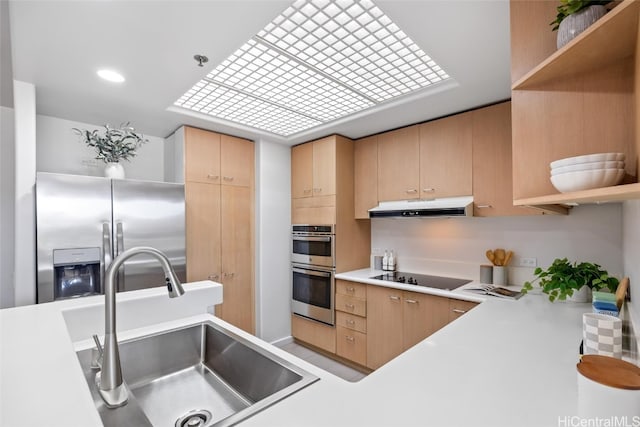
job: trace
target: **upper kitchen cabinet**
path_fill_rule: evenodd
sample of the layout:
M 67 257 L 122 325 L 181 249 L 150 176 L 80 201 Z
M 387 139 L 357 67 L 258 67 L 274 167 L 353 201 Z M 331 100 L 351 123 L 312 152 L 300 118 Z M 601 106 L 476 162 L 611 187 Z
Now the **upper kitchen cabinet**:
M 637 178 L 638 156 L 640 149 L 637 112 L 640 105 L 640 94 L 636 88 L 640 77 L 638 17 L 640 2 L 625 0 L 565 46 L 556 50 L 555 33 L 551 32 L 548 25 L 556 16 L 556 3 L 532 0 L 511 0 L 510 7 L 511 20 L 513 179 L 513 195 L 515 205 L 544 205 L 624 200 L 632 198 L 640 198 L 640 185 Z M 551 184 L 549 178 L 549 162 L 563 158 L 601 152 L 621 152 L 626 154 L 626 185 L 560 194 Z
M 184 127 L 184 139 L 189 142 L 185 149 L 184 157 L 185 167 L 185 181 L 208 183 L 220 183 L 221 178 L 220 161 L 220 157 L 221 135 L 216 133 L 200 129 L 189 127 Z
M 498 216 L 543 214 L 543 210 L 513 206 L 512 165 L 511 128 L 511 102 L 505 102 L 476 110 L 471 113 L 473 138 L 473 180 L 474 216 Z
M 468 196 L 472 194 L 472 113 L 468 112 L 424 123 L 419 125 L 420 155 L 420 186 L 421 198 L 436 198 L 460 196 Z
M 361 139 L 355 142 L 354 147 L 354 180 L 355 202 L 354 210 L 356 219 L 369 219 L 369 214 L 368 210 L 377 206 L 378 202 L 378 136 L 373 136 Z
M 419 186 L 419 170 L 420 166 L 419 149 L 419 127 L 414 125 L 378 135 L 378 195 L 379 201 L 386 201 L 416 199 L 420 197 Z
M 292 148 L 292 198 L 318 197 L 336 195 L 336 163 L 335 159 L 336 147 L 335 148 L 336 141 L 335 137 L 328 137 L 315 141 L 296 146 Z
M 220 167 L 221 173 L 222 183 L 228 185 L 247 187 L 253 186 L 254 172 L 254 165 L 250 164 L 254 158 L 254 143 L 248 140 L 227 135 L 220 135 L 220 153 L 221 163 Z

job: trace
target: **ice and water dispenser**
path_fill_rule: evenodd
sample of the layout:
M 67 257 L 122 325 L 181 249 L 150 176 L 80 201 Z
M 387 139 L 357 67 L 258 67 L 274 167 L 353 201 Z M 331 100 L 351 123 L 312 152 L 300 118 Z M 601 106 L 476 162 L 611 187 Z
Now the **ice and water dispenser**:
M 73 297 L 93 295 L 101 293 L 100 275 L 101 271 L 100 266 L 100 247 L 92 247 L 88 248 L 58 249 L 53 249 L 54 279 L 54 300 Z

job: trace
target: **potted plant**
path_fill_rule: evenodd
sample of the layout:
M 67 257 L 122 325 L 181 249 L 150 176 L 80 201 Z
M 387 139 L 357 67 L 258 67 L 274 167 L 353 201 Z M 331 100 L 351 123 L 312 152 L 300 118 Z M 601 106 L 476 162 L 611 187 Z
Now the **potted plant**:
M 557 8 L 557 12 L 556 19 L 549 24 L 553 26 L 552 31 L 558 30 L 557 39 L 557 48 L 559 49 L 582 32 L 596 21 L 606 14 L 606 9 L 604 6 L 613 0 L 560 0 L 560 4 Z
M 538 285 L 542 288 L 542 292 L 548 294 L 551 302 L 558 300 L 562 301 L 572 296 L 582 288 L 596 290 L 607 289 L 614 293 L 620 281 L 614 277 L 609 276 L 607 270 L 602 270 L 600 265 L 586 262 L 577 263 L 577 262 L 570 263 L 565 257 L 561 259 L 555 259 L 550 267 L 544 270 L 539 267 L 535 269 L 534 273 L 536 277 L 532 282 L 526 281 L 521 292 L 525 293 L 532 290 L 534 282 L 539 281 Z M 588 294 L 584 301 L 573 300 L 577 302 L 588 302 Z
M 136 133 L 134 128 L 127 123 L 121 124 L 119 128 L 114 128 L 108 124 L 104 125 L 104 131 L 94 130 L 90 131 L 75 128 L 71 129 L 77 134 L 82 137 L 83 142 L 96 150 L 96 159 L 102 160 L 106 163 L 105 172 L 105 177 L 124 179 L 124 170 L 119 160 L 129 160 L 136 155 L 136 150 L 144 143 L 148 142 L 141 133 Z

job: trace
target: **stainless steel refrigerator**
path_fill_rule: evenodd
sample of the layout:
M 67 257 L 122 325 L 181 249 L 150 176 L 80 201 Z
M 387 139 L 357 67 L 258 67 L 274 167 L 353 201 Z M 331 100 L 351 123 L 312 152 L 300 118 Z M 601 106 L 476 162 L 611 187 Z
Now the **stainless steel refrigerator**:
M 37 249 L 37 302 L 41 303 L 62 299 L 103 293 L 105 272 L 111 261 L 124 250 L 138 246 L 149 246 L 159 249 L 168 256 L 180 280 L 186 280 L 184 185 L 178 184 L 130 180 L 120 180 L 96 177 L 47 173 L 37 173 L 36 187 Z M 154 259 L 146 255 L 137 255 L 128 260 L 119 270 L 117 285 L 118 291 L 128 291 L 164 285 L 164 274 Z

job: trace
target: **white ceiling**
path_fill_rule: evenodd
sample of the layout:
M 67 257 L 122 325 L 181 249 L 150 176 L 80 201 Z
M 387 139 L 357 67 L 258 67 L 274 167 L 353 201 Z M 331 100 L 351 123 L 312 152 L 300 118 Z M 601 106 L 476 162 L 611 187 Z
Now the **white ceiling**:
M 94 124 L 129 122 L 144 134 L 166 137 L 183 123 L 256 140 L 265 139 L 290 145 L 334 133 L 356 138 L 461 111 L 510 98 L 509 0 L 373 0 L 381 9 L 455 80 L 455 85 L 450 83 L 386 105 L 373 113 L 356 115 L 288 138 L 284 138 L 237 125 L 167 109 L 186 91 L 286 8 L 293 0 L 223 0 L 60 1 L 9 0 L 9 10 L 13 79 L 34 83 L 36 90 L 37 113 Z M 97 78 L 96 71 L 100 68 L 114 68 L 127 78 L 124 84 L 109 83 Z M 194 54 L 206 55 L 210 62 L 200 69 L 192 58 Z M 3 49 L 3 65 L 7 63 L 6 49 Z M 8 36 L 2 31 L 3 43 Z

